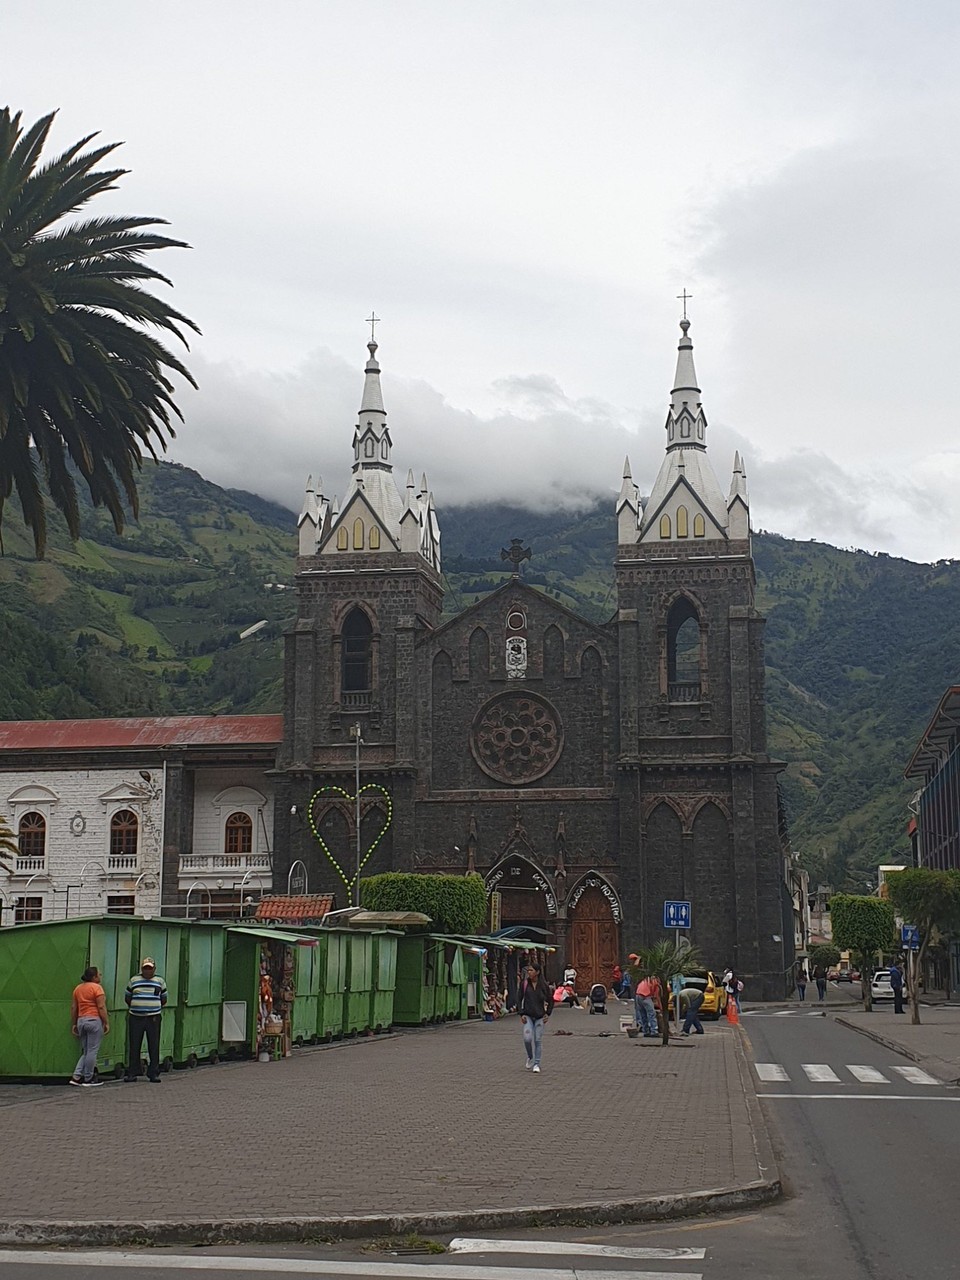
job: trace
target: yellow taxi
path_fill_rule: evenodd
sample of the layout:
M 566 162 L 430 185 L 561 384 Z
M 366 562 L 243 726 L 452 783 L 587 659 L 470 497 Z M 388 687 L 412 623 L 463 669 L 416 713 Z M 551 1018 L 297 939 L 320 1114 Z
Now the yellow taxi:
M 684 987 L 701 989 L 704 994 L 704 999 L 699 1011 L 700 1019 L 717 1020 L 725 1010 L 727 996 L 720 982 L 711 971 L 704 969 L 691 970 L 684 978 Z M 668 1010 L 672 1016 L 674 1006 L 672 991 L 668 1001 Z M 685 999 L 681 1004 L 681 1014 L 685 1013 Z

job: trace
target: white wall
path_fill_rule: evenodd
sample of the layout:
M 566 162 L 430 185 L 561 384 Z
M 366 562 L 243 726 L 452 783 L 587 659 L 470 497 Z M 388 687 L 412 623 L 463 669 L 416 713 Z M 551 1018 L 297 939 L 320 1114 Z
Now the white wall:
M 108 895 L 136 893 L 135 907 L 138 914 L 159 914 L 161 854 L 163 839 L 163 770 L 143 766 L 149 780 L 136 767 L 89 769 L 40 769 L 33 771 L 4 771 L 0 776 L 0 809 L 16 834 L 21 816 L 33 810 L 42 814 L 47 822 L 45 872 L 29 885 L 28 896 L 43 898 L 43 919 L 54 919 L 106 912 Z M 131 809 L 139 819 L 137 867 L 111 871 L 109 861 L 109 834 L 111 817 L 120 809 Z M 24 894 L 31 871 L 0 871 L 0 893 L 3 897 L 1 920 L 5 926 L 14 923 L 13 899 Z M 141 873 L 148 873 L 135 889 Z

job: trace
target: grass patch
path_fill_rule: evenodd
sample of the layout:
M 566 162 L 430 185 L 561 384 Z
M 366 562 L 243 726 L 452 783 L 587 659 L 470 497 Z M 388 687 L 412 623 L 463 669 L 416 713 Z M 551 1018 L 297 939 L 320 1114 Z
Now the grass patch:
M 415 1252 L 435 1255 L 447 1252 L 447 1247 L 439 1241 L 433 1240 L 415 1233 L 410 1233 L 403 1236 L 384 1237 L 376 1239 L 364 1247 L 365 1251 L 410 1253 Z

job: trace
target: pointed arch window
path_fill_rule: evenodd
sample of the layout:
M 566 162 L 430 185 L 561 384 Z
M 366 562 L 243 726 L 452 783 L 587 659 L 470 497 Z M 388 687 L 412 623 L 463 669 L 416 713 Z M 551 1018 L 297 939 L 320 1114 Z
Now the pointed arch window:
M 341 650 L 342 658 L 341 686 L 344 693 L 370 692 L 372 685 L 372 628 L 365 611 L 356 606 L 350 611 L 343 625 Z
M 46 850 L 46 820 L 40 812 L 32 811 L 22 816 L 18 825 L 19 860 L 30 859 L 44 859 Z
M 366 457 L 373 458 L 375 451 L 375 442 L 371 437 L 367 437 L 364 443 L 364 452 Z
M 681 419 L 681 438 L 689 438 L 690 434 L 690 422 L 689 418 L 685 417 Z
M 110 826 L 110 835 L 109 854 L 111 858 L 124 857 L 136 857 L 138 849 L 139 822 L 135 813 L 129 809 L 122 809 L 115 813 L 111 819 Z
M 369 548 L 372 550 L 379 550 L 381 544 L 380 531 L 378 527 L 375 526 L 371 528 L 369 535 Z
M 348 550 L 348 532 L 345 526 L 341 526 L 337 532 L 337 550 Z
M 694 516 L 693 525 L 693 535 L 696 539 L 705 537 L 705 522 L 702 514 L 698 513 Z
M 685 538 L 689 536 L 688 519 L 688 512 L 686 506 L 682 505 L 678 507 L 676 516 L 677 534 L 677 538 Z
M 364 545 L 364 525 L 362 519 L 358 517 L 355 520 L 353 526 L 353 549 L 358 550 L 362 550 Z
M 224 850 L 226 854 L 240 855 L 251 853 L 253 844 L 253 820 L 246 812 L 238 811 L 231 814 L 226 820 Z
M 685 596 L 677 600 L 670 609 L 667 622 L 667 666 L 668 700 L 672 703 L 700 702 L 701 696 L 701 634 L 699 614 L 692 601 Z
M 661 516 L 659 527 L 659 535 L 661 539 L 669 539 L 671 536 L 671 521 L 669 515 L 665 515 Z

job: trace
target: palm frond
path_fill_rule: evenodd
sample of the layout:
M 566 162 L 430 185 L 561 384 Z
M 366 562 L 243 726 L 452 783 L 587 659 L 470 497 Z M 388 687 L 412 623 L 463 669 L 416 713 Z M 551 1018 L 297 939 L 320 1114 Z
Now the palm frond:
M 93 502 L 109 511 L 119 533 L 127 510 L 137 514 L 137 476 L 147 455 L 156 460 L 174 435 L 173 422 L 182 416 L 174 398 L 173 374 L 196 386 L 186 366 L 158 338 L 170 333 L 189 350 L 185 332 L 200 328 L 148 287 L 171 283 L 152 263 L 152 255 L 162 249 L 188 247 L 185 242 L 160 233 L 162 218 L 135 216 L 74 216 L 96 196 L 115 187 L 127 170 L 99 167 L 119 144 L 90 145 L 96 135 L 90 134 L 45 163 L 41 159 L 55 115 L 49 114 L 27 128 L 8 108 L 0 111 L 0 524 L 6 499 L 16 493 L 25 523 L 32 530 L 37 556 L 43 555 L 46 533 L 45 497 L 63 513 L 72 536 L 78 536 L 80 519 L 74 467 L 79 472 Z

